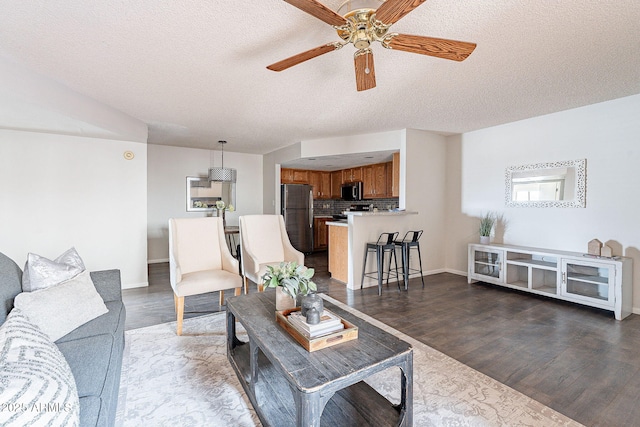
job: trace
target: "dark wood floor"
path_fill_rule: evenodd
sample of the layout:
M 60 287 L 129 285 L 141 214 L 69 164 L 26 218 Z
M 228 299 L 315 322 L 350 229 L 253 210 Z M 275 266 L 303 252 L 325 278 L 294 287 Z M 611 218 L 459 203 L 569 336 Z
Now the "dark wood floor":
M 588 426 L 640 426 L 640 316 L 634 314 L 621 322 L 616 321 L 611 313 L 485 284 L 467 284 L 465 277 L 445 273 L 425 277 L 425 289 L 418 279 L 411 279 L 409 291 L 399 292 L 395 284 L 383 289 L 382 297 L 378 297 L 376 287 L 349 292 L 341 283 L 330 279 L 327 271 L 326 252 L 307 256 L 306 264 L 316 268 L 315 280 L 321 291 L 351 306 Z M 149 268 L 149 287 L 125 290 L 123 296 L 127 310 L 127 330 L 175 320 L 173 298 L 168 276 L 168 264 L 151 264 Z M 220 311 L 217 293 L 185 298 L 185 318 Z

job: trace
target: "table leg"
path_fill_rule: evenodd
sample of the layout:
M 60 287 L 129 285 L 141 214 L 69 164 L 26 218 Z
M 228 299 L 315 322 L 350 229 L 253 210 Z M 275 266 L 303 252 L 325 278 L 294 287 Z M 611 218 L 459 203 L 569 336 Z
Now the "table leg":
M 320 392 L 310 393 L 298 393 L 294 391 L 293 393 L 297 411 L 297 416 L 296 425 L 299 427 L 313 427 L 320 426 L 320 421 L 322 413 L 326 404 L 334 394 L 332 393 L 323 397 Z
M 410 352 L 400 367 L 401 369 L 401 392 L 400 415 L 400 423 L 399 425 L 408 427 L 413 425 L 413 352 Z
M 255 397 L 255 386 L 257 382 L 258 378 L 258 361 L 259 347 L 251 337 L 249 338 L 250 352 L 250 367 L 251 373 L 250 386 Z
M 228 352 L 233 355 L 233 350 L 236 346 L 235 342 L 237 339 L 236 334 L 235 321 L 235 317 L 231 311 L 227 309 L 227 342 Z

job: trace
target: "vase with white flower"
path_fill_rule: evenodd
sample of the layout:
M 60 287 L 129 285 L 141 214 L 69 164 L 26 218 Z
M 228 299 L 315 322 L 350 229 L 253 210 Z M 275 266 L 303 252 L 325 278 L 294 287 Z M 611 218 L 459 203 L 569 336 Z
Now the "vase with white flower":
M 223 221 L 223 226 L 226 227 L 226 221 L 225 212 L 228 211 L 233 212 L 235 209 L 233 205 L 232 204 L 226 205 L 224 201 L 223 200 L 219 200 L 215 202 L 215 207 L 217 211 L 217 215 L 218 217 L 222 217 Z

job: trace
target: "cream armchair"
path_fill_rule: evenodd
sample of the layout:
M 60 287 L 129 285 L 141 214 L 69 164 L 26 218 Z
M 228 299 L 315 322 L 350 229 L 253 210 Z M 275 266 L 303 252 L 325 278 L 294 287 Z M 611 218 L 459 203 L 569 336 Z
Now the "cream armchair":
M 262 276 L 266 271 L 267 265 L 276 265 L 284 261 L 288 262 L 295 261 L 300 265 L 304 265 L 304 254 L 292 246 L 286 231 L 282 215 L 246 215 L 239 218 L 241 257 L 242 270 L 244 279 L 244 292 L 248 294 L 248 279 L 258 284 L 258 292 L 263 290 Z
M 235 295 L 240 295 L 242 288 L 242 279 L 238 272 L 238 261 L 231 256 L 225 239 L 222 218 L 208 218 L 195 218 L 169 219 L 169 238 L 170 282 L 174 292 L 174 297 L 177 320 L 177 335 L 181 335 L 184 311 L 184 297 L 188 296 L 219 291 L 219 297 L 220 307 L 224 302 L 224 290 L 235 289 Z

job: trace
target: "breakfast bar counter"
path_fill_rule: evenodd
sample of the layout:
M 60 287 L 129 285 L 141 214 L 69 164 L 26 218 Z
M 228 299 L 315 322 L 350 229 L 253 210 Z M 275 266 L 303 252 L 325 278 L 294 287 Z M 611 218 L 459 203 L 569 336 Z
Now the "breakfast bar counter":
M 329 271 L 334 279 L 344 282 L 349 289 L 359 289 L 361 281 L 365 247 L 367 242 L 375 242 L 382 232 L 400 232 L 399 239 L 405 233 L 407 215 L 417 215 L 418 212 L 397 210 L 395 211 L 365 211 L 343 212 L 347 217 L 347 221 L 328 222 L 329 230 Z M 364 283 L 364 287 L 377 286 L 377 281 L 366 277 Z M 372 256 L 367 265 L 367 271 L 375 271 L 375 261 Z

